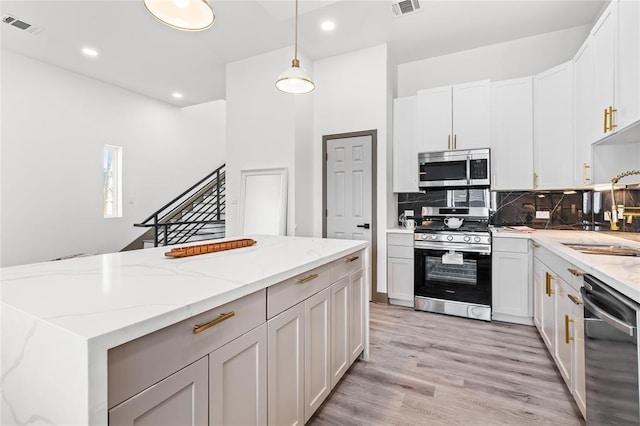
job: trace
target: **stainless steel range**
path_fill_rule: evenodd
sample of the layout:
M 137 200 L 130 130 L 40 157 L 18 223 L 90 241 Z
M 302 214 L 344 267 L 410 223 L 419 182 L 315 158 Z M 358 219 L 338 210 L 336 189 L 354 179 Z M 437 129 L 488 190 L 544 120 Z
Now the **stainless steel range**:
M 418 310 L 447 314 L 491 321 L 491 235 L 488 229 L 488 207 L 477 208 L 461 207 L 422 207 L 422 224 L 416 228 L 414 236 L 415 269 L 414 278 L 414 308 Z M 488 201 L 488 188 L 486 191 Z

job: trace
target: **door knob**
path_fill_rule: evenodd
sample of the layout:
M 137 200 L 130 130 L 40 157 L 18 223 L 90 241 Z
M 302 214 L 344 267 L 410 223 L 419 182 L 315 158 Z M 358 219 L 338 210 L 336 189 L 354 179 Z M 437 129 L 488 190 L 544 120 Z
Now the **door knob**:
M 366 229 L 370 229 L 370 224 L 368 223 L 366 223 L 362 225 L 357 225 L 357 227 Z

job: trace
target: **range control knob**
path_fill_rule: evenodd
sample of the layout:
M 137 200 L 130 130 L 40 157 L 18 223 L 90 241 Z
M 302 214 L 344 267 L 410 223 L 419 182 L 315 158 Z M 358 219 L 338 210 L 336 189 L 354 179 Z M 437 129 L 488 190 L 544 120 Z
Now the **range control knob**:
M 437 235 L 436 234 L 432 234 L 431 237 L 432 240 L 436 240 L 437 239 Z
M 474 242 L 475 242 L 479 243 L 481 240 L 481 238 L 476 236 L 475 238 L 474 236 Z
M 464 236 L 464 241 L 466 242 L 470 242 L 471 238 L 470 236 Z
M 451 235 L 449 235 L 446 237 L 448 241 L 452 241 L 453 240 L 453 236 Z

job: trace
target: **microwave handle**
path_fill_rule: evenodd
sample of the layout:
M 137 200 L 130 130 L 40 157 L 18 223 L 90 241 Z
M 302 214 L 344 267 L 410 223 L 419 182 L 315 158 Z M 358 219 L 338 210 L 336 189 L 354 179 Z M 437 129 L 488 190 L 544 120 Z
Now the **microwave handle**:
M 471 182 L 470 167 L 470 163 L 471 157 L 469 154 L 466 159 L 466 170 L 467 184 L 469 185 Z

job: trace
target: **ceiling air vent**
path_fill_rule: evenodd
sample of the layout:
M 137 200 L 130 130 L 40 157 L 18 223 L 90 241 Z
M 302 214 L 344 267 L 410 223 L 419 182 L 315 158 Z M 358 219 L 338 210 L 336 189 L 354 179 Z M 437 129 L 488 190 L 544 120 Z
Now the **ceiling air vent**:
M 41 28 L 34 26 L 14 16 L 10 15 L 6 15 L 2 17 L 2 22 L 12 26 L 18 29 L 35 35 L 40 33 L 42 30 Z
M 395 16 L 403 16 L 409 14 L 415 13 L 421 11 L 420 7 L 419 0 L 400 0 L 402 1 L 392 2 L 392 9 Z

